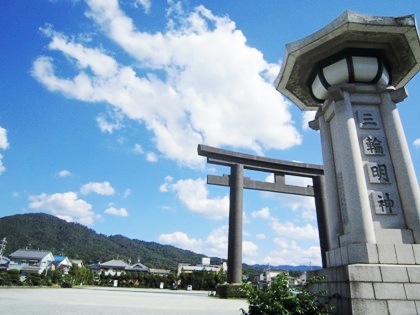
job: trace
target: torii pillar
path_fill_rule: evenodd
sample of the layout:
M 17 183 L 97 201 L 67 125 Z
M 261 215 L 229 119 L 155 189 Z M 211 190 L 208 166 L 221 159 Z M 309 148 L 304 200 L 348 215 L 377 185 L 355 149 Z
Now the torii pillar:
M 320 130 L 324 163 L 326 191 L 326 204 L 325 209 L 328 245 L 326 256 L 327 266 L 319 273 L 327 277 L 321 288 L 328 291 L 329 299 L 338 314 L 420 314 L 420 196 L 418 183 L 396 104 L 407 96 L 404 86 L 420 69 L 420 44 L 414 16 L 392 17 L 377 17 L 346 11 L 335 20 L 319 31 L 305 38 L 287 45 L 284 62 L 275 84 L 277 89 L 289 98 L 302 110 L 317 110 L 316 119 L 309 124 L 313 129 Z

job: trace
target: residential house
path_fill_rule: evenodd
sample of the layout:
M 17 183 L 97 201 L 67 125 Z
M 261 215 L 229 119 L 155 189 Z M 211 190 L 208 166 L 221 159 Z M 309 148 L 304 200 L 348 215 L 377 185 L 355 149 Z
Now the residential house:
M 268 287 L 271 283 L 273 279 L 279 275 L 279 274 L 287 272 L 288 271 L 280 270 L 264 270 L 264 272 L 260 274 L 257 280 L 259 290 L 260 289 L 264 289 Z
M 136 263 L 125 268 L 126 272 L 140 272 L 149 273 L 151 269 L 144 265 L 139 262 Z
M 279 274 L 284 273 L 288 274 L 288 271 L 282 270 L 265 270 L 264 272 L 260 274 L 257 280 L 258 286 L 260 289 L 264 289 L 268 287 L 271 283 L 273 279 L 279 275 Z M 299 286 L 304 284 L 306 280 L 306 272 L 299 277 L 298 278 L 288 275 L 288 285 L 292 287 L 295 286 Z
M 227 267 L 226 262 L 224 262 L 220 265 L 211 265 L 210 262 L 210 258 L 205 257 L 203 258 L 202 259 L 202 263 L 197 265 L 186 264 L 182 264 L 182 263 L 178 265 L 177 275 L 179 276 L 180 274 L 184 273 L 203 272 L 203 271 L 208 272 L 218 273 L 220 270 L 227 271 Z
M 10 259 L 6 258 L 8 257 L 0 256 L 0 272 L 2 271 L 6 271 L 8 268 L 9 262 L 10 264 Z
M 53 254 L 49 251 L 36 250 L 24 249 L 19 249 L 9 255 L 10 260 L 8 270 L 19 270 L 22 276 L 31 273 L 36 273 L 40 274 L 47 270 L 51 267 L 54 260 Z
M 70 262 L 72 266 L 74 265 L 80 268 L 84 267 L 83 261 L 79 259 L 70 259 Z
M 171 271 L 169 270 L 164 269 L 160 269 L 150 268 L 150 273 L 154 275 L 166 276 L 170 274 Z
M 97 265 L 99 269 L 99 273 L 105 272 L 103 273 L 106 275 L 115 276 L 119 276 L 123 273 L 125 273 L 126 268 L 129 267 L 129 264 L 122 260 L 117 259 L 113 259 L 113 260 L 108 261 Z M 97 272 L 98 272 L 98 270 L 92 269 Z
M 64 274 L 68 274 L 69 271 L 72 266 L 72 265 L 68 257 L 64 256 L 54 256 L 53 266 L 57 269 L 62 270 Z

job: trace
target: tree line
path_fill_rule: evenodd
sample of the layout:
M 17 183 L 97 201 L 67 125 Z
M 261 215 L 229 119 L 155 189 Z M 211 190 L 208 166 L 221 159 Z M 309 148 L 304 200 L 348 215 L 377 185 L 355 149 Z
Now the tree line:
M 212 291 L 216 290 L 217 285 L 226 282 L 226 273 L 221 270 L 217 273 L 204 271 L 195 271 L 191 273 L 183 273 L 178 277 L 174 272 L 167 275 L 159 275 L 141 272 L 127 272 L 120 275 L 107 275 L 103 272 L 96 274 L 90 268 L 73 265 L 66 275 L 61 269 L 51 270 L 45 270 L 42 274 L 32 273 L 27 276 L 24 281 L 21 281 L 21 277 L 18 270 L 11 270 L 0 272 L 0 286 L 53 286 L 68 287 L 88 285 L 105 286 L 113 286 L 116 279 L 118 287 L 151 288 L 159 288 L 162 282 L 165 289 L 186 289 L 190 284 L 194 290 L 203 290 Z

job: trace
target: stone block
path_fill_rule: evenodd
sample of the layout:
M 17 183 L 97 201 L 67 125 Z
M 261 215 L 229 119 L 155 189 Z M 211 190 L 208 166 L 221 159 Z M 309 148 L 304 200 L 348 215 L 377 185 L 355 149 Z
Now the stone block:
M 371 264 L 375 264 L 379 263 L 377 248 L 376 244 L 349 244 L 348 247 L 348 258 L 349 264 L 358 264 L 356 263 L 364 264 L 362 263 Z
M 335 262 L 335 266 L 341 266 L 343 265 L 341 255 L 341 248 L 339 248 L 334 250 Z
M 340 248 L 340 252 L 341 256 L 342 265 L 348 265 L 349 263 L 347 247 L 343 247 L 345 248 Z
M 395 249 L 397 256 L 397 260 L 398 264 L 415 264 L 415 261 L 413 247 L 411 244 L 395 244 Z
M 414 283 L 420 283 L 420 266 L 407 266 L 407 270 L 409 278 L 409 282 Z
M 374 292 L 375 292 L 376 299 L 381 300 L 405 300 L 406 298 L 405 290 L 404 288 L 404 284 L 400 283 L 373 283 Z
M 371 300 L 357 299 L 352 299 L 351 302 L 353 310 L 353 314 L 362 315 L 368 314 L 371 315 L 381 315 L 388 314 L 388 307 L 386 301 Z
M 419 264 L 420 266 L 420 244 L 412 244 L 413 248 L 415 259 L 416 264 Z
M 332 251 L 328 251 L 327 254 L 328 267 L 334 267 L 336 266 L 335 259 L 334 250 L 330 250 Z
M 415 301 L 416 306 L 418 313 L 419 315 L 420 313 L 420 301 Z
M 372 283 L 368 282 L 350 282 L 350 286 L 351 298 L 362 299 L 375 299 L 374 291 L 373 288 Z
M 420 283 L 405 283 L 404 285 L 407 297 L 407 299 L 412 300 L 420 300 Z
M 328 250 L 325 254 L 326 262 L 326 266 L 328 267 L 332 267 L 332 265 L 330 261 L 330 256 Z
M 343 281 L 345 282 L 349 280 L 349 272 L 348 265 L 346 266 L 344 266 L 336 268 L 336 275 L 337 281 Z
M 402 315 L 400 314 L 409 315 L 417 315 L 417 313 L 416 306 L 414 301 L 401 301 L 392 300 L 388 301 L 389 314 L 392 315 Z
M 382 278 L 379 266 L 361 265 L 348 265 L 349 280 L 352 281 L 375 282 L 381 282 Z
M 385 229 L 379 229 L 375 230 L 378 243 L 385 244 L 413 244 L 414 242 L 413 235 L 411 230 L 403 229 L 395 229 L 387 228 Z
M 405 267 L 399 266 L 395 265 L 397 266 L 381 266 L 380 268 L 382 276 L 382 280 L 385 282 L 408 282 L 409 280 L 407 270 Z
M 378 253 L 379 259 L 379 263 L 382 264 L 397 264 L 397 258 L 394 245 L 392 244 L 377 244 Z

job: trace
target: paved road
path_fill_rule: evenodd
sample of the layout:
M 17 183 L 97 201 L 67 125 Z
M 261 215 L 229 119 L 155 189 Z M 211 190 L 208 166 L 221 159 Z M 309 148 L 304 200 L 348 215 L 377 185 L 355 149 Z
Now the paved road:
M 108 315 L 128 314 L 155 315 L 161 314 L 180 315 L 236 315 L 241 314 L 240 308 L 247 309 L 247 301 L 240 299 L 221 299 L 208 296 L 207 292 L 193 291 L 178 291 L 142 289 L 114 288 L 87 287 L 83 288 L 62 289 L 54 288 L 0 288 L 0 314 L 19 315 L 25 314 L 48 315 L 82 314 L 95 315 L 99 314 Z

